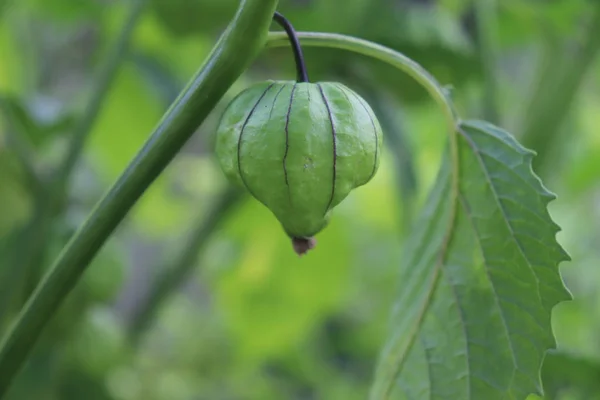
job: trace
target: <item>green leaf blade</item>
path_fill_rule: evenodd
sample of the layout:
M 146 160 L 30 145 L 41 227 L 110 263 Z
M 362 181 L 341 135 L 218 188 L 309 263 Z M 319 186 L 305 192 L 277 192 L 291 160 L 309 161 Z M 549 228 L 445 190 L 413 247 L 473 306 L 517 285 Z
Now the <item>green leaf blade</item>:
M 459 169 L 458 189 L 453 191 L 449 161 L 442 163 L 439 175 L 410 243 L 406 247 L 407 256 L 401 272 L 401 291 L 394 310 L 391 335 L 381 357 L 371 395 L 371 399 L 525 399 L 529 393 L 542 393 L 540 370 L 546 350 L 555 346 L 550 320 L 551 309 L 559 302 L 571 299 L 558 273 L 558 263 L 569 259 L 554 237 L 559 229 L 548 214 L 547 205 L 554 198 L 530 169 L 533 153 L 521 146 L 507 133 L 489 124 L 481 122 L 464 122 L 458 127 L 457 138 Z
M 513 264 L 508 264 L 516 274 L 529 270 L 535 279 L 541 301 L 548 314 L 558 302 L 569 300 L 571 296 L 564 286 L 557 268 L 559 262 L 571 259 L 554 238 L 561 228 L 550 217 L 546 205 L 557 197 L 545 188 L 540 180 L 531 169 L 532 159 L 535 153 L 522 147 L 515 139 L 506 132 L 490 124 L 478 121 L 463 122 L 460 136 L 466 141 L 476 158 L 489 186 L 503 221 L 496 221 L 500 225 L 505 225 L 518 253 L 523 257 L 527 264 L 520 268 Z M 466 193 L 468 184 L 467 175 L 462 172 L 461 176 L 463 185 L 460 193 Z M 472 183 L 477 186 L 478 181 Z

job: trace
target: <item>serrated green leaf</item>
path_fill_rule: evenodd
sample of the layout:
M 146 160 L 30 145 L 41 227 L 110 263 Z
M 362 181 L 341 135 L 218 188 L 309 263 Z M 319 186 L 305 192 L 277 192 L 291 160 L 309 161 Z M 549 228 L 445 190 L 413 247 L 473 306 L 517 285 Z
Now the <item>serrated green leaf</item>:
M 531 168 L 532 152 L 520 146 L 512 136 L 490 124 L 475 121 L 462 123 L 457 132 L 458 161 L 458 180 L 455 188 L 449 156 L 444 160 L 436 182 L 405 251 L 405 262 L 401 269 L 400 288 L 392 320 L 392 332 L 382 353 L 370 399 L 414 399 L 465 400 L 524 399 L 531 393 L 542 393 L 540 370 L 545 352 L 556 345 L 550 323 L 551 310 L 557 303 L 571 299 L 558 272 L 558 263 L 570 259 L 554 238 L 559 227 L 549 217 L 547 205 L 555 196 L 546 190 Z

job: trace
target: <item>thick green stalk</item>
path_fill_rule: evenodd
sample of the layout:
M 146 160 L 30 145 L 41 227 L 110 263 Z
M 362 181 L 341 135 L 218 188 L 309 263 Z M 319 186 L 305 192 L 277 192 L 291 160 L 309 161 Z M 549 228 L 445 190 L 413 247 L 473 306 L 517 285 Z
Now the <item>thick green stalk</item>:
M 136 344 L 144 332 L 150 325 L 162 305 L 170 296 L 185 280 L 195 267 L 198 255 L 212 234 L 242 197 L 242 193 L 238 190 L 233 188 L 227 188 L 214 201 L 213 205 L 201 215 L 182 245 L 175 259 L 169 259 L 168 265 L 163 266 L 159 269 L 161 273 L 155 278 L 146 298 L 137 311 L 129 327 L 128 337 L 131 343 Z
M 483 67 L 484 84 L 483 101 L 483 116 L 487 121 L 498 124 L 500 116 L 498 102 L 498 89 L 496 71 L 497 67 L 498 51 L 497 0 L 479 0 L 474 3 L 477 29 L 477 44 L 479 56 Z
M 574 54 L 568 56 L 568 63 L 560 58 L 566 56 L 559 51 L 550 62 L 563 67 L 556 73 L 546 73 L 548 79 L 541 82 L 538 91 L 539 95 L 532 99 L 532 111 L 526 115 L 522 130 L 521 141 L 523 145 L 536 151 L 538 155 L 534 160 L 534 167 L 542 175 L 546 172 L 546 168 L 550 166 L 551 154 L 561 137 L 560 133 L 564 122 L 569 113 L 575 97 L 587 73 L 600 53 L 600 2 L 593 2 L 593 12 L 590 23 L 587 28 L 580 47 Z
M 263 46 L 278 0 L 243 0 L 236 15 L 205 62 L 168 111 L 146 143 L 121 176 L 96 206 L 89 217 L 67 245 L 26 304 L 13 327 L 2 340 L 0 348 L 0 398 L 5 394 L 15 374 L 19 371 L 47 323 L 77 282 L 87 266 L 111 234 L 144 192 L 170 162 L 234 82 L 250 64 Z

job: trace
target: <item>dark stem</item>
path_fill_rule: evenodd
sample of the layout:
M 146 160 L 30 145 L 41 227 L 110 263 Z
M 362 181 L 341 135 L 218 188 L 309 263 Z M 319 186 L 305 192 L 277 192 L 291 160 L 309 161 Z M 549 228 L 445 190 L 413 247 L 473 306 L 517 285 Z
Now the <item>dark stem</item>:
M 285 31 L 289 38 L 289 40 L 293 50 L 297 69 L 297 82 L 309 82 L 301 46 L 300 45 L 299 40 L 293 27 L 289 21 L 279 12 L 275 12 L 273 17 L 274 21 L 278 23 Z

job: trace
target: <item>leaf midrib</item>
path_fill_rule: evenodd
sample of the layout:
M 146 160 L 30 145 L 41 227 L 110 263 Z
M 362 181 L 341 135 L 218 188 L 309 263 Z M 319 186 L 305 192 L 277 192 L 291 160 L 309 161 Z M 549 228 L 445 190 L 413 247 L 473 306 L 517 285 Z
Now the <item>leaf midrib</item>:
M 485 178 L 492 192 L 495 201 L 500 211 L 511 236 L 515 244 L 526 263 L 534 278 L 536 283 L 536 289 L 537 297 L 543 308 L 543 303 L 540 290 L 540 282 L 531 262 L 527 256 L 519 240 L 518 240 L 513 227 L 508 217 L 504 206 L 501 202 L 486 165 L 477 146 L 460 127 L 457 131 L 458 131 L 472 150 L 478 161 L 484 173 Z M 489 134 L 488 132 L 470 124 L 469 127 L 492 138 L 505 146 L 510 147 L 509 145 L 494 135 Z M 510 149 L 514 151 L 511 147 Z
M 516 358 L 516 354 L 510 337 L 510 333 L 504 312 L 499 302 L 499 297 L 497 293 L 495 285 L 489 273 L 488 266 L 488 262 L 482 245 L 478 235 L 479 233 L 476 227 L 469 207 L 465 198 L 460 194 L 460 201 L 463 209 L 468 219 L 472 229 L 485 266 L 485 272 L 494 295 L 494 301 L 498 309 L 499 313 L 506 335 L 506 339 L 510 349 L 513 365 L 513 369 L 509 384 L 509 389 L 513 385 L 516 373 L 517 365 Z
M 455 177 L 451 194 L 451 214 L 448 218 L 448 224 L 441 246 L 440 253 L 433 272 L 433 277 L 424 302 L 413 329 L 410 334 L 410 338 L 405 352 L 399 361 L 394 375 L 395 379 L 399 374 L 410 350 L 413 346 L 421 328 L 425 316 L 432 303 L 433 296 L 441 276 L 441 271 L 447 257 L 449 246 L 455 230 L 458 204 L 463 198 L 458 185 L 459 178 Z M 487 167 L 476 144 L 472 141 L 468 134 L 461 129 L 459 124 L 455 131 L 455 141 L 457 132 L 465 141 L 477 159 L 489 187 L 492 192 L 495 201 L 513 241 L 526 262 L 535 280 L 537 297 L 541 303 L 539 279 L 523 249 L 508 218 L 504 207 L 499 198 L 497 190 L 492 180 Z M 488 263 L 470 213 L 465 209 L 477 241 L 486 269 L 487 276 L 494 294 L 494 300 L 498 308 L 510 350 L 513 364 L 513 369 L 510 381 L 509 388 L 514 384 L 517 369 L 516 354 L 510 337 L 510 333 L 503 310 L 499 302 L 499 297 L 493 282 L 488 272 Z M 467 397 L 471 399 L 470 366 L 468 351 L 468 333 L 465 327 L 463 311 L 454 286 L 452 282 L 448 281 L 455 298 L 462 323 L 464 337 L 467 343 L 467 360 L 466 364 L 467 372 Z M 513 151 L 516 150 L 508 144 L 498 138 L 479 128 L 469 125 L 469 127 L 487 135 Z M 457 156 L 453 161 L 453 172 L 458 177 L 459 167 L 459 160 Z M 394 386 L 392 379 L 385 392 L 385 398 L 389 398 Z M 509 390 L 509 395 L 514 398 Z M 430 388 L 432 387 L 430 378 Z
M 410 333 L 410 338 L 406 347 L 406 351 L 401 356 L 392 379 L 388 382 L 387 387 L 383 393 L 385 399 L 389 399 L 394 387 L 394 383 L 403 367 L 406 357 L 413 346 L 421 328 L 424 317 L 432 302 L 433 297 L 441 275 L 442 266 L 445 262 L 451 240 L 453 236 L 457 213 L 458 201 L 458 173 L 459 169 L 458 162 L 458 158 L 453 155 L 452 166 L 453 164 L 452 172 L 455 176 L 450 175 L 451 183 L 451 195 L 450 214 L 448 218 L 447 228 L 444 234 L 438 259 L 434 268 L 433 275 L 430 286 L 427 292 L 427 296 L 419 313 L 414 327 Z M 457 145 L 455 138 L 450 138 L 454 145 Z M 455 134 L 450 135 L 455 137 Z M 430 387 L 432 386 L 430 380 Z

